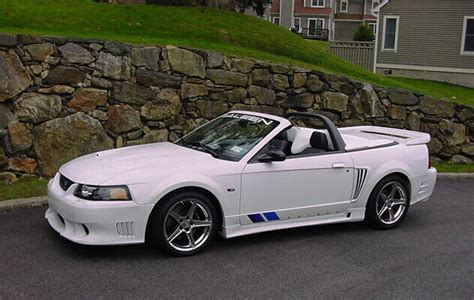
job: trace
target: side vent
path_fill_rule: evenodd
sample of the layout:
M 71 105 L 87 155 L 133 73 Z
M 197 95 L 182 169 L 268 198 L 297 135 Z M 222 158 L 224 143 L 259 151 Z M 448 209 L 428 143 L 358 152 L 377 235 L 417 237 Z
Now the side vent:
M 353 199 L 357 199 L 359 196 L 365 183 L 367 176 L 367 169 L 355 169 L 354 186 L 354 188 Z
M 119 222 L 117 223 L 116 224 L 117 234 L 123 237 L 134 237 L 134 222 Z

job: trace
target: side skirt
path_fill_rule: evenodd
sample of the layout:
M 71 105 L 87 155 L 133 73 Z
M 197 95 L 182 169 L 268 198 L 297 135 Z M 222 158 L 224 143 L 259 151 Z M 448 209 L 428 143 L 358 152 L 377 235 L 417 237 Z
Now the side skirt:
M 280 220 L 269 222 L 261 222 L 248 225 L 240 225 L 240 224 L 224 227 L 221 234 L 224 238 L 230 238 L 264 232 L 285 229 L 308 226 L 350 222 L 356 222 L 364 220 L 365 212 L 365 207 L 363 208 L 354 208 L 344 213 L 320 216 L 301 219 Z

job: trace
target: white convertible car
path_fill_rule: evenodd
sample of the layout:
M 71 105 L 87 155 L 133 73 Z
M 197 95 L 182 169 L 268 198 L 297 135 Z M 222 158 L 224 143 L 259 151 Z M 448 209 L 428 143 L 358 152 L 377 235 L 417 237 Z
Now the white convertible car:
M 303 226 L 332 223 L 366 221 L 375 228 L 392 229 L 402 222 L 410 206 L 429 198 L 435 186 L 437 171 L 431 167 L 426 143 L 431 139 L 428 134 L 397 129 L 369 126 L 338 128 L 325 116 L 305 113 L 293 113 L 284 118 L 254 112 L 232 111 L 217 118 L 190 133 L 174 144 L 168 142 L 129 147 L 95 153 L 78 158 L 62 166 L 48 186 L 49 206 L 46 215 L 50 225 L 62 236 L 76 243 L 94 245 L 132 244 L 148 241 L 171 255 L 191 255 L 203 249 L 218 233 L 227 238 L 268 231 Z M 321 129 L 298 127 L 296 117 L 302 121 L 322 124 Z

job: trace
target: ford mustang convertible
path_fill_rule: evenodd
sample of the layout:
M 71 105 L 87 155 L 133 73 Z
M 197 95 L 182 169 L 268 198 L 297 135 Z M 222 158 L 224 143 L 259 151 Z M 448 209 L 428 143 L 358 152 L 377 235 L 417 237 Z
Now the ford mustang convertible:
M 331 223 L 366 221 L 371 226 L 380 229 L 392 229 L 404 220 L 410 206 L 429 198 L 435 186 L 437 171 L 431 167 L 427 145 L 431 138 L 428 134 L 398 129 L 370 126 L 337 128 L 326 116 L 306 113 L 290 113 L 284 118 L 266 114 L 242 111 L 232 111 L 213 120 L 188 134 L 175 143 L 168 142 L 121 148 L 86 155 L 63 165 L 48 185 L 49 207 L 45 215 L 52 227 L 63 237 L 77 243 L 91 245 L 131 244 L 148 242 L 169 254 L 179 256 L 191 255 L 200 251 L 219 234 L 227 238 L 281 229 Z

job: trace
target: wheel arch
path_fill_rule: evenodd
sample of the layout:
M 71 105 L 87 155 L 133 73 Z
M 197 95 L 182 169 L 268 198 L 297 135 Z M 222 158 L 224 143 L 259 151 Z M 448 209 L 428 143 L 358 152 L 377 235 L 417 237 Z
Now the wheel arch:
M 184 187 L 179 187 L 172 190 L 168 192 L 157 200 L 153 208 L 147 218 L 146 228 L 145 235 L 145 240 L 147 239 L 147 235 L 149 231 L 150 222 L 150 218 L 151 218 L 155 210 L 159 209 L 162 202 L 162 200 L 177 194 L 185 192 L 191 192 L 189 191 L 200 193 L 209 198 L 215 207 L 218 214 L 218 219 L 219 221 L 218 228 L 221 228 L 224 223 L 224 214 L 222 206 L 216 195 L 207 189 L 202 187 L 196 186 L 182 186 Z
M 408 190 L 408 201 L 410 204 L 411 198 L 411 183 L 409 177 L 404 173 L 399 171 L 396 171 L 386 174 L 379 179 L 372 187 L 370 191 L 369 196 L 370 197 L 380 182 L 389 177 L 395 176 L 398 177 L 404 181 Z M 365 204 L 366 208 L 368 204 L 368 200 L 367 203 Z
M 411 174 L 413 174 L 413 171 L 409 164 L 402 161 L 396 160 L 391 160 L 383 162 L 379 166 L 376 162 L 371 164 L 367 163 L 367 167 L 369 174 L 369 178 L 367 182 L 364 187 L 364 189 L 359 198 L 364 200 L 363 205 L 361 202 L 361 206 L 366 207 L 366 202 L 380 181 L 389 176 L 398 176 L 404 180 L 407 185 L 410 192 L 411 192 L 413 188 L 410 179 Z M 355 165 L 359 165 L 359 163 L 355 162 Z M 365 168 L 362 165 L 361 168 Z

